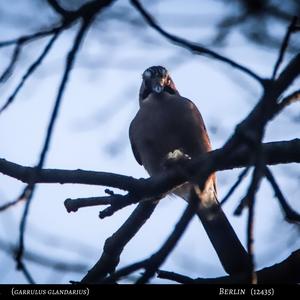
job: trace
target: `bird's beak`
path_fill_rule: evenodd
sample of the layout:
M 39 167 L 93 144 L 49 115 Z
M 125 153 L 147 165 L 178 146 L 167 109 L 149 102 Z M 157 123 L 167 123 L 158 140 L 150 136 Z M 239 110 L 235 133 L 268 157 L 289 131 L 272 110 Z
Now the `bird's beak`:
M 158 94 L 162 92 L 164 88 L 164 82 L 161 78 L 161 80 L 153 80 L 152 85 L 152 89 L 155 93 L 159 93 Z

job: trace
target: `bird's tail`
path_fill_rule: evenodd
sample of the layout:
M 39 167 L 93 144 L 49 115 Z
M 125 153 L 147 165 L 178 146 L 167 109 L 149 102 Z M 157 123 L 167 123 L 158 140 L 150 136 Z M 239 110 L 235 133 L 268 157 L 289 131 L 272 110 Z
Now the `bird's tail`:
M 199 203 L 197 213 L 210 240 L 216 252 L 225 271 L 230 275 L 248 272 L 250 269 L 250 259 L 248 254 L 241 243 L 220 205 L 217 199 L 216 179 L 213 173 L 208 179 L 202 191 L 200 191 L 199 187 L 190 183 L 185 183 L 172 191 L 173 193 L 189 202 L 190 201 L 197 200 L 192 203 Z M 166 168 L 170 164 L 178 163 L 179 162 L 183 163 L 191 158 L 178 148 L 172 152 L 168 153 L 165 164 Z
M 198 209 L 197 214 L 200 219 L 207 234 L 216 252 L 225 271 L 230 275 L 247 272 L 250 267 L 250 259 L 247 252 L 241 243 L 229 221 L 222 209 L 217 199 L 214 182 L 210 177 L 209 183 L 202 192 L 198 187 L 191 188 L 192 184 L 186 183 L 173 192 L 189 201 L 194 201 L 197 196 L 197 201 L 201 200 Z M 187 199 L 187 194 L 189 195 Z

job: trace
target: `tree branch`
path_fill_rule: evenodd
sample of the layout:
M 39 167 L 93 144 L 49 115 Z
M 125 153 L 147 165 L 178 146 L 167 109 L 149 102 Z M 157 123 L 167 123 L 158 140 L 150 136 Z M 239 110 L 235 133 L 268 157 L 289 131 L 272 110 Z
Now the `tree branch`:
M 248 207 L 247 231 L 247 250 L 250 260 L 250 268 L 248 271 L 248 282 L 252 284 L 257 284 L 257 276 L 255 270 L 254 247 L 254 212 L 255 202 L 256 198 L 255 197 L 262 179 L 262 174 L 261 169 L 262 167 L 260 163 L 258 163 L 253 172 L 253 176 L 245 199 L 247 199 Z M 257 158 L 260 162 L 262 156 L 260 152 Z
M 284 98 L 278 103 L 277 108 L 274 113 L 274 115 L 278 114 L 280 112 L 286 107 L 289 105 L 298 101 L 300 101 L 300 90 L 296 90 L 296 91 L 289 95 Z
M 53 35 L 56 32 L 62 28 L 62 25 L 58 25 L 60 26 L 56 26 L 47 30 L 37 32 L 32 34 L 21 36 L 21 37 L 10 40 L 4 41 L 0 41 L 0 48 L 10 46 L 15 44 L 19 45 L 23 45 L 24 43 L 31 42 L 37 39 L 45 37 L 49 35 Z
M 198 209 L 200 202 L 196 191 L 192 190 L 191 194 L 191 198 L 189 203 L 183 214 L 177 223 L 171 234 L 159 250 L 147 260 L 147 263 L 145 263 L 145 271 L 143 275 L 135 282 L 138 284 L 144 284 L 148 282 L 154 275 L 159 268 L 167 258 L 172 251 L 175 247 L 179 240 L 182 236 L 195 214 Z
M 82 184 L 108 186 L 128 191 L 137 191 L 141 189 L 146 185 L 157 185 L 162 184 L 172 178 L 175 172 L 171 170 L 162 176 L 151 177 L 154 179 L 137 179 L 129 176 L 112 173 L 82 170 L 42 169 L 38 175 L 34 180 L 34 183 L 39 183 L 78 184 Z M 266 164 L 271 165 L 294 163 L 300 163 L 300 139 L 294 139 L 289 141 L 285 141 L 262 143 Z M 4 159 L 0 159 L 0 173 L 11 177 L 28 184 L 34 171 L 34 167 L 27 167 L 8 161 Z M 231 159 L 223 164 L 217 164 L 213 166 L 212 172 L 252 166 L 253 162 L 249 156 L 250 153 L 246 147 L 240 147 L 235 154 L 235 160 Z M 189 173 L 201 169 L 201 164 L 205 161 L 209 161 L 222 154 L 222 148 L 220 148 L 194 158 L 186 163 L 186 171 Z M 179 181 L 179 184 L 184 183 Z
M 23 261 L 19 261 L 21 262 L 18 262 L 18 269 L 22 271 L 29 284 L 35 284 L 35 282 L 31 274 L 27 268 Z
M 169 170 L 164 174 L 147 179 L 137 179 L 126 176 L 101 172 L 54 170 L 42 170 L 44 164 L 61 101 L 75 57 L 84 34 L 93 17 L 103 8 L 111 4 L 113 0 L 98 0 L 90 1 L 80 7 L 77 11 L 69 12 L 62 8 L 56 0 L 48 0 L 49 5 L 62 17 L 61 29 L 65 29 L 76 20 L 80 20 L 82 25 L 67 58 L 65 69 L 51 117 L 48 126 L 44 143 L 37 166 L 33 168 L 26 168 L 0 159 L 0 171 L 28 183 L 18 200 L 11 202 L 0 207 L 0 211 L 12 206 L 22 199 L 27 199 L 20 227 L 20 241 L 17 256 L 18 265 L 22 270 L 29 281 L 34 282 L 22 260 L 24 248 L 24 235 L 27 216 L 35 188 L 35 184 L 44 182 L 78 183 L 104 185 L 118 188 L 128 191 L 128 195 L 114 195 L 86 200 L 80 199 L 66 200 L 66 207 L 76 210 L 81 206 L 110 204 L 108 208 L 101 212 L 100 217 L 109 216 L 119 209 L 130 204 L 140 201 L 158 198 L 182 183 L 189 181 L 199 184 L 200 189 L 208 177 L 212 172 L 235 167 L 255 165 L 253 178 L 246 197 L 250 199 L 248 226 L 248 248 L 251 256 L 254 196 L 261 178 L 261 166 L 265 163 L 270 164 L 292 162 L 300 162 L 299 140 L 261 145 L 264 130 L 267 123 L 283 108 L 295 100 L 300 95 L 292 95 L 293 99 L 284 100 L 278 103 L 278 99 L 284 91 L 300 73 L 300 53 L 291 61 L 276 81 L 267 81 L 249 69 L 213 51 L 169 33 L 159 26 L 150 14 L 146 11 L 138 0 L 131 0 L 132 5 L 139 11 L 149 25 L 166 38 L 176 44 L 199 54 L 204 54 L 240 70 L 257 80 L 264 88 L 264 93 L 260 101 L 248 116 L 237 128 L 236 132 L 223 148 L 201 156 L 192 160 L 178 172 L 178 168 Z M 145 283 L 151 278 L 175 246 L 193 215 L 187 209 L 175 229 L 161 249 L 153 256 L 146 260 L 123 269 L 110 276 L 107 280 L 114 280 L 140 268 L 147 270 L 137 283 Z M 144 218 L 136 220 L 135 227 L 120 227 L 120 233 L 122 228 L 131 231 L 131 235 L 119 240 L 119 248 L 111 248 L 112 254 L 101 261 L 101 257 L 95 270 L 91 270 L 88 274 L 99 280 L 99 269 L 103 268 L 100 274 L 106 276 L 108 272 L 113 272 L 118 263 L 121 252 L 126 244 L 140 228 L 145 220 L 150 216 L 156 204 L 144 203 L 138 206 L 144 208 L 140 213 L 144 212 Z M 0 47 L 17 44 L 10 63 L 0 78 L 5 78 L 14 66 L 20 52 L 22 44 L 51 33 L 41 32 L 14 40 L 0 43 Z M 278 59 L 273 72 L 274 79 L 283 57 L 292 29 L 289 29 L 283 42 Z M 280 202 L 287 212 L 287 204 L 271 173 L 267 173 L 268 177 Z M 271 153 L 278 151 L 287 154 L 273 159 L 267 149 L 272 144 Z M 263 147 L 258 155 L 252 155 L 251 151 L 256 144 Z M 34 70 L 40 62 L 30 68 L 26 76 L 22 79 L 20 87 Z M 47 52 L 46 48 L 38 60 L 42 61 Z M 238 181 L 228 194 L 233 192 L 239 182 Z M 17 86 L 16 93 L 20 90 Z M 20 177 L 16 177 L 16 172 Z
M 0 77 L 0 83 L 2 83 L 6 81 L 12 73 L 15 66 L 17 62 L 20 55 L 22 46 L 21 45 L 19 42 L 15 47 L 13 53 L 11 57 L 11 59 L 8 65 L 3 72 Z
M 283 59 L 285 53 L 288 46 L 289 41 L 290 37 L 293 32 L 298 19 L 297 17 L 293 17 L 293 18 L 289 27 L 288 28 L 284 38 L 280 49 L 278 58 L 274 67 L 274 68 L 272 76 L 272 80 L 275 80 L 277 72 Z
M 99 0 L 89 1 L 81 6 L 78 10 L 70 12 L 67 11 L 61 7 L 59 8 L 54 4 L 55 0 L 54 1 L 50 0 L 52 2 L 52 6 L 58 13 L 58 9 L 62 14 L 63 10 L 67 12 L 64 16 L 62 23 L 58 26 L 51 27 L 50 29 L 44 30 L 30 34 L 26 35 L 10 40 L 0 41 L 0 48 L 10 46 L 16 44 L 22 44 L 33 41 L 40 38 L 50 35 L 54 33 L 59 29 L 67 29 L 71 25 L 77 20 L 82 18 L 86 19 L 90 18 L 98 13 L 103 9 L 107 7 L 112 4 L 116 0 Z
M 58 0 L 47 0 L 48 3 L 51 8 L 60 15 L 65 18 L 69 17 L 72 12 L 74 15 L 74 12 L 69 11 L 63 8 L 57 1 Z
M 260 140 L 263 134 L 264 128 L 269 121 L 281 111 L 278 108 L 278 99 L 281 95 L 292 83 L 300 74 L 300 53 L 298 53 L 289 63 L 280 75 L 276 81 L 270 81 L 266 87 L 263 95 L 261 99 L 248 115 L 241 123 L 237 125 L 235 132 L 231 138 L 227 141 L 223 147 L 226 149 L 228 154 L 232 153 L 233 148 L 242 141 L 246 141 L 249 145 L 249 142 L 253 144 Z
M 68 55 L 66 60 L 66 64 L 64 72 L 61 83 L 59 87 L 57 96 L 53 110 L 50 119 L 48 126 L 44 143 L 41 152 L 38 164 L 34 170 L 33 177 L 35 177 L 39 172 L 42 169 L 50 143 L 55 123 L 64 91 L 68 80 L 69 75 L 74 63 L 76 55 L 82 40 L 86 31 L 88 27 L 89 23 L 83 22 L 75 38 L 74 43 Z M 18 268 L 23 268 L 21 267 L 25 265 L 22 261 L 24 250 L 24 238 L 27 218 L 31 202 L 33 198 L 35 189 L 35 184 L 31 181 L 28 186 L 29 190 L 28 196 L 26 200 L 25 206 L 21 220 L 20 226 L 19 247 L 16 258 L 18 264 Z M 25 193 L 23 191 L 22 195 Z
M 81 273 L 87 269 L 87 266 L 81 263 L 76 262 L 72 262 L 60 261 L 56 259 L 52 259 L 47 256 L 41 255 L 37 253 L 31 251 L 27 251 L 24 255 L 24 259 L 31 262 L 45 267 L 49 267 L 61 272 L 72 272 Z M 15 256 L 16 253 L 19 247 L 12 245 L 6 243 L 2 240 L 0 240 L 0 249 L 10 255 Z
M 276 196 L 285 215 L 285 217 L 288 222 L 300 222 L 300 214 L 299 214 L 290 207 L 288 203 L 280 189 L 280 188 L 275 179 L 271 171 L 268 167 L 265 167 L 265 175 L 267 179 L 270 183 L 274 190 Z
M 145 260 L 133 264 L 123 268 L 112 274 L 108 277 L 99 282 L 104 283 L 110 283 L 115 282 L 119 279 L 139 269 L 145 269 L 145 273 L 137 280 L 136 284 L 142 284 L 147 283 L 149 279 L 153 276 L 158 269 L 160 265 L 164 262 L 167 257 L 174 248 L 186 229 L 192 218 L 195 214 L 199 203 L 199 200 L 195 193 L 191 193 L 193 194 L 193 198 L 188 205 L 180 219 L 176 225 L 174 229 L 168 238 L 158 251 L 149 258 Z
M 220 61 L 225 63 L 243 72 L 259 82 L 263 87 L 265 84 L 265 80 L 249 69 L 241 65 L 230 59 L 215 52 L 198 44 L 189 41 L 182 38 L 169 33 L 162 28 L 158 24 L 154 19 L 144 8 L 138 0 L 131 0 L 131 3 L 135 8 L 142 16 L 148 24 L 149 26 L 153 28 L 163 36 L 175 44 L 191 51 L 195 54 L 206 55 Z
M 103 248 L 103 252 L 100 258 L 97 262 L 80 282 L 85 283 L 96 283 L 98 282 L 109 274 L 114 272 L 119 262 L 121 253 L 126 245 L 137 233 L 144 224 L 149 218 L 157 205 L 157 202 L 141 202 L 137 207 L 130 216 L 120 228 L 110 237 L 106 240 Z
M 158 270 L 157 273 L 157 277 L 162 279 L 166 279 L 177 282 L 178 283 L 186 284 L 193 283 L 194 279 L 190 278 L 190 277 L 173 272 L 166 271 L 162 270 Z
M 21 80 L 11 95 L 0 109 L 0 114 L 6 109 L 8 108 L 10 104 L 11 104 L 26 81 L 34 72 L 37 68 L 37 67 L 41 65 L 44 59 L 52 47 L 60 32 L 59 28 L 53 35 L 40 55 L 30 66 L 23 76 L 22 76 Z M 9 66 L 9 67 L 6 71 L 6 72 L 10 72 L 14 64 L 13 64 Z M 16 49 L 19 49 L 18 45 Z M 4 74 L 2 74 L 6 76 L 8 75 Z
M 78 170 L 43 169 L 34 177 L 35 168 L 22 166 L 0 158 L 0 172 L 25 183 L 49 183 L 101 185 L 132 192 L 139 196 L 140 200 L 149 198 L 166 193 L 175 187 L 183 183 L 188 179 L 177 172 L 171 169 L 162 175 L 146 179 L 138 179 L 128 176 L 112 173 Z M 221 162 L 215 161 L 215 157 L 222 155 L 222 149 L 215 150 L 195 158 L 187 162 L 184 172 L 191 178 L 195 176 L 200 176 L 209 167 L 211 172 L 219 171 L 249 166 L 253 165 L 251 158 L 251 152 L 246 146 L 238 148 L 233 157 L 229 157 L 225 161 Z M 266 164 L 270 165 L 292 163 L 300 163 L 300 139 L 295 139 L 290 141 L 286 141 L 266 143 L 262 146 Z
M 250 168 L 249 166 L 242 171 L 238 177 L 237 181 L 234 184 L 227 193 L 221 201 L 220 200 L 220 205 L 224 205 L 224 204 L 230 197 L 243 180 L 247 174 Z
M 256 272 L 257 276 L 258 284 L 298 284 L 300 281 L 300 250 L 296 250 L 287 258 L 281 262 L 272 266 L 264 268 Z M 243 284 L 247 283 L 247 274 L 242 274 L 227 276 L 216 278 L 201 278 L 193 279 L 189 277 L 179 274 L 167 271 L 160 270 L 158 273 L 158 278 L 166 279 L 174 281 L 185 284 L 187 283 L 202 284 Z

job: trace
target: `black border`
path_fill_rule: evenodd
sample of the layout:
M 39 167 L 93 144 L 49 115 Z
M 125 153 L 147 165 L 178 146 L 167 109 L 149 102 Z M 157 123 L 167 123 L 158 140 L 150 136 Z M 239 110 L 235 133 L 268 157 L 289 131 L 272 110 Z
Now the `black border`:
M 194 295 L 195 299 L 204 299 L 207 297 L 229 298 L 227 297 L 247 297 L 272 298 L 276 297 L 283 299 L 300 299 L 300 284 L 282 285 L 204 285 L 200 284 L 180 285 L 158 285 L 154 284 L 144 285 L 128 285 L 124 284 L 114 285 L 68 285 L 38 284 L 34 285 L 24 284 L 2 284 L 0 287 L 0 296 L 25 296 L 105 296 L 107 293 L 111 298 L 116 294 L 120 294 L 124 297 L 127 296 L 131 297 L 135 294 L 142 298 L 152 297 L 159 298 L 167 293 L 166 295 L 173 296 L 169 293 L 175 293 L 176 297 L 186 297 L 189 295 Z

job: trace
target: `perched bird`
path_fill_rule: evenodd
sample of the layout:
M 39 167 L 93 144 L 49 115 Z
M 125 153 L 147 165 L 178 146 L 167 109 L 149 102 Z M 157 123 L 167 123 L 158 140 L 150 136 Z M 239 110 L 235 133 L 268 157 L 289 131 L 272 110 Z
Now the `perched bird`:
M 145 70 L 142 76 L 142 83 L 139 94 L 139 110 L 130 125 L 129 136 L 133 153 L 138 163 L 144 167 L 151 176 L 161 173 L 166 170 L 168 161 L 176 161 L 193 158 L 211 150 L 211 145 L 205 125 L 201 115 L 195 104 L 190 100 L 180 95 L 168 71 L 163 66 L 154 66 Z M 249 266 L 249 257 L 220 206 L 217 197 L 216 177 L 213 173 L 208 179 L 202 192 L 200 202 L 197 213 L 210 239 L 225 270 L 229 274 L 235 274 L 245 272 Z M 193 184 L 186 183 L 171 192 L 188 201 Z
M 193 158 L 211 150 L 211 143 L 202 117 L 194 102 L 180 95 L 168 71 L 163 66 L 152 66 L 144 71 L 139 94 L 139 110 L 130 125 L 129 136 L 133 153 L 138 163 L 143 166 L 151 176 L 164 172 L 168 166 L 169 161 L 173 162 Z M 225 270 L 229 275 L 247 271 L 249 260 L 248 255 L 239 240 L 219 204 L 217 198 L 216 178 L 213 173 L 208 179 L 202 192 L 199 207 L 197 213 L 212 243 Z M 189 183 L 185 183 L 171 192 L 188 201 L 193 186 Z

